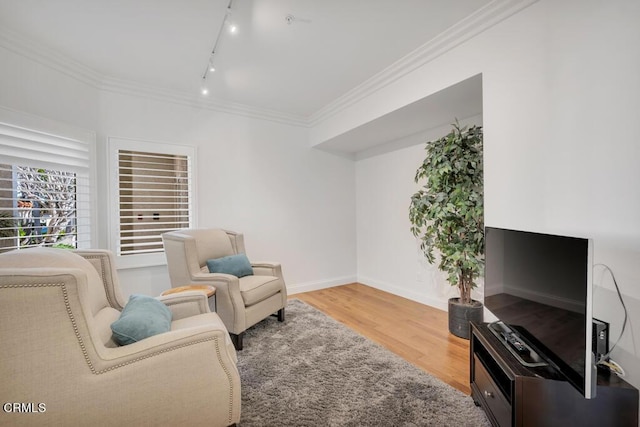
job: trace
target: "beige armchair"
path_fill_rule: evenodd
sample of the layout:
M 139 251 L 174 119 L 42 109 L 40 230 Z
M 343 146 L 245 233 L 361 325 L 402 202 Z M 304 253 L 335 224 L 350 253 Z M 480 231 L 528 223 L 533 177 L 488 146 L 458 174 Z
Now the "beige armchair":
M 125 346 L 119 346 L 113 341 L 110 326 L 118 318 L 125 303 L 120 291 L 111 253 L 103 250 L 71 251 L 62 249 L 34 248 L 0 254 L 0 402 L 12 404 L 0 412 L 0 425 L 93 425 L 108 426 L 143 425 L 233 425 L 240 420 L 240 382 L 235 351 L 224 325 L 216 314 L 209 311 L 205 295 L 197 292 L 184 293 L 160 298 L 172 312 L 171 330 Z
M 216 287 L 216 310 L 229 331 L 237 350 L 242 350 L 242 339 L 245 330 L 277 311 L 278 321 L 284 321 L 287 292 L 280 264 L 263 262 L 251 264 L 254 274 L 239 278 L 232 275 L 220 273 L 210 273 L 207 264 L 207 260 L 221 258 L 226 256 L 245 253 L 243 234 L 219 229 L 185 229 L 162 234 L 170 279 L 173 287 L 195 284 L 208 284 Z

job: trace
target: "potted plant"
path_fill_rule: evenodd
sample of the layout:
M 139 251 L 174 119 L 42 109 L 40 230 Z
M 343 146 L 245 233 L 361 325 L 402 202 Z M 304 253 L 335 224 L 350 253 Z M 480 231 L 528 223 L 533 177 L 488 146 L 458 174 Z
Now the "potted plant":
M 483 171 L 483 136 L 482 127 L 476 126 L 461 128 L 456 120 L 450 133 L 439 139 L 426 143 L 427 156 L 415 174 L 415 183 L 427 180 L 421 189 L 412 196 L 409 212 L 412 233 L 421 240 L 420 246 L 430 264 L 436 263 L 435 250 L 439 257 L 438 268 L 447 275 L 448 282 L 459 289 L 459 298 L 449 298 L 449 331 L 457 336 L 469 339 L 469 321 L 483 321 L 483 307 L 481 302 L 472 299 L 471 292 L 477 285 L 476 280 L 483 273 L 484 263 Z

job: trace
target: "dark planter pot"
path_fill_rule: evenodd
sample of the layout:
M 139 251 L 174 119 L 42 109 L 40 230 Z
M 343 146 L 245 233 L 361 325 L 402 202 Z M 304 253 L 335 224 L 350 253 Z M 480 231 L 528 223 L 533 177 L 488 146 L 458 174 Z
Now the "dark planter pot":
M 465 339 L 469 339 L 470 335 L 470 321 L 480 323 L 483 321 L 483 304 L 478 301 L 472 300 L 471 305 L 468 305 L 460 303 L 459 298 L 452 298 L 448 300 L 448 308 L 449 330 L 452 334 Z

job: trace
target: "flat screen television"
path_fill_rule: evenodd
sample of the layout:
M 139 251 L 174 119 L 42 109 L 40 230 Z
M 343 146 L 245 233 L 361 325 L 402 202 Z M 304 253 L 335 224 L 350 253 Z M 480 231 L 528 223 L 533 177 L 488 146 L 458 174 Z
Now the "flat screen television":
M 485 226 L 485 307 L 499 319 L 491 328 L 515 356 L 525 365 L 534 366 L 548 364 L 587 398 L 595 397 L 597 379 L 592 344 L 592 260 L 593 246 L 592 239 L 504 229 Z

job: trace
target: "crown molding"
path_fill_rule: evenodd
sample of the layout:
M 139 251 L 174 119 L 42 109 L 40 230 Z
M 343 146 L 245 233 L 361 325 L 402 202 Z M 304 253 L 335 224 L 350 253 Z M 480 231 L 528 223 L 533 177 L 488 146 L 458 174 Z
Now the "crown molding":
M 201 109 L 242 116 L 281 123 L 294 126 L 308 127 L 308 120 L 304 117 L 273 110 L 256 107 L 245 104 L 229 102 L 211 97 L 204 98 L 198 94 L 175 90 L 163 89 L 133 81 L 104 76 L 97 89 L 108 92 L 140 97 Z
M 72 58 L 28 40 L 19 34 L 6 28 L 0 28 L 0 46 L 10 51 L 57 71 L 98 90 L 103 91 L 158 100 L 186 106 L 281 123 L 301 127 L 313 127 L 387 86 L 445 53 L 534 3 L 539 0 L 494 0 L 485 6 L 456 24 L 377 74 L 357 86 L 308 117 L 212 98 L 204 98 L 192 93 L 165 89 L 104 75 Z
M 539 0 L 494 0 L 448 29 L 380 72 L 347 92 L 308 117 L 308 126 L 313 127 L 398 80 L 404 76 L 421 67 L 454 48 L 538 1 Z
M 56 50 L 48 49 L 30 40 L 13 31 L 6 28 L 0 28 L 0 46 L 18 55 L 29 59 L 41 65 L 48 67 L 83 83 L 96 88 L 99 86 L 102 77 L 99 73 L 74 59 L 60 54 Z
M 172 90 L 156 87 L 138 82 L 116 78 L 102 74 L 78 61 L 72 58 L 38 44 L 7 28 L 0 28 L 0 46 L 18 55 L 29 59 L 39 64 L 57 71 L 97 90 L 140 97 L 192 107 L 276 122 L 301 127 L 308 127 L 308 121 L 305 117 L 239 103 L 235 103 L 213 98 L 203 98 L 199 95 L 181 91 Z

